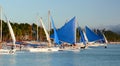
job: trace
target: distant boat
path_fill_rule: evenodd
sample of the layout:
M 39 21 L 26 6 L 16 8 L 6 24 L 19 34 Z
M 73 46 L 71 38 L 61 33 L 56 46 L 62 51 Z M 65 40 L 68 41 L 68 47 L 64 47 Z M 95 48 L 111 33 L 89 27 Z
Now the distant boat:
M 103 43 L 108 43 L 108 42 L 104 34 L 99 30 L 97 30 L 97 34 L 100 38 L 100 42 Z
M 86 34 L 88 41 L 87 45 L 90 46 L 95 46 L 93 47 L 102 46 L 106 46 L 106 45 L 99 42 L 97 41 L 103 40 L 102 34 L 99 33 L 99 35 L 94 32 L 89 28 L 87 26 L 85 27 L 86 33 Z
M 13 40 L 11 49 L 3 49 L 5 48 L 1 49 L 0 50 L 0 54 L 14 54 L 16 51 L 16 47 L 15 43 L 16 41 L 14 33 L 9 21 L 6 16 L 5 17 L 7 21 L 7 23 L 11 37 L 12 37 L 12 42 Z
M 106 37 L 105 37 L 104 33 L 103 33 L 99 30 L 97 30 L 97 34 L 100 38 L 98 42 L 99 44 L 100 42 L 100 46 L 105 46 L 106 49 L 107 47 L 108 42 Z
M 88 42 L 94 42 L 100 39 L 98 35 L 89 28 L 87 26 L 85 27 L 86 33 L 86 37 L 87 35 Z

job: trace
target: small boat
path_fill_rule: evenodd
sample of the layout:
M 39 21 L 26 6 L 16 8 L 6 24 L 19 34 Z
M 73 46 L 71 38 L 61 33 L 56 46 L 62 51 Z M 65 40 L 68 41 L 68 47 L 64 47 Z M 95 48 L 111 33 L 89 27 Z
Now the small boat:
M 55 47 L 53 46 L 52 48 L 51 43 L 51 41 L 48 33 L 45 27 L 41 18 L 40 17 L 40 21 L 42 25 L 45 32 L 46 36 L 48 42 L 46 47 L 42 47 L 41 49 L 41 47 L 33 48 L 29 48 L 27 49 L 31 52 L 54 52 L 59 50 L 59 47 Z
M 105 46 L 106 48 L 107 44 L 106 45 L 107 41 L 107 40 L 105 36 L 103 36 L 105 35 L 100 32 L 97 33 L 99 34 L 97 34 L 91 30 L 91 29 L 86 26 L 85 28 L 86 30 L 86 34 L 84 35 L 86 35 L 88 40 L 87 45 L 87 46 L 92 47 Z
M 15 54 L 16 50 L 16 46 L 15 43 L 16 41 L 14 33 L 9 21 L 6 16 L 5 17 L 7 21 L 7 23 L 11 37 L 12 37 L 12 42 L 13 40 L 12 44 L 11 49 L 7 49 L 1 48 L 0 50 L 0 54 Z

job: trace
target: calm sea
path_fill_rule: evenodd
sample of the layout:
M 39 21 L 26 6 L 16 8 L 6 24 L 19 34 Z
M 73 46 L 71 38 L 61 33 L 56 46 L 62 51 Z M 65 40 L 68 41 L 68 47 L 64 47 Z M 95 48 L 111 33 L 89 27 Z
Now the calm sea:
M 93 48 L 89 48 L 85 50 L 81 50 L 80 52 L 64 51 L 65 52 L 59 51 L 61 52 L 40 53 L 35 53 L 25 52 L 21 51 L 23 52 L 18 52 L 14 55 L 0 55 L 0 66 L 120 66 L 120 43 L 119 45 L 117 44 L 113 45 L 108 45 L 108 47 L 106 49 L 102 47 Z

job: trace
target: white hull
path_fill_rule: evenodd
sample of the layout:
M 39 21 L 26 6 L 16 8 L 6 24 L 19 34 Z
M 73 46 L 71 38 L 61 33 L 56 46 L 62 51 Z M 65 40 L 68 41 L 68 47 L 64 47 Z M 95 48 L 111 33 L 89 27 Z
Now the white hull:
M 107 46 L 107 44 L 103 43 L 88 43 L 87 46 L 90 47 L 94 47 L 103 46 Z
M 13 50 L 4 49 L 0 49 L 0 54 L 15 54 L 16 50 L 15 49 Z
M 28 48 L 28 51 L 31 52 L 55 52 L 59 50 L 59 47 L 52 47 L 50 48 Z
M 79 48 L 69 47 L 65 47 L 63 48 L 62 48 L 58 51 L 80 51 L 80 46 Z
M 76 44 L 80 47 L 84 47 L 86 46 L 82 43 L 78 43 Z
M 85 45 L 86 44 L 81 43 L 77 43 L 80 48 L 83 49 L 87 49 L 89 47 Z

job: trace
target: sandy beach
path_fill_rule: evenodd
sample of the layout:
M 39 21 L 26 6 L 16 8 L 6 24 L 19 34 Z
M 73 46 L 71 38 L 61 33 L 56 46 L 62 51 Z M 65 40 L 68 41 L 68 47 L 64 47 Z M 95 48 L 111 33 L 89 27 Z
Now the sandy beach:
M 109 42 L 109 44 L 120 44 L 120 42 Z

